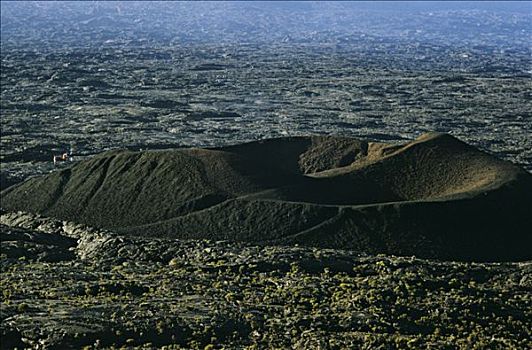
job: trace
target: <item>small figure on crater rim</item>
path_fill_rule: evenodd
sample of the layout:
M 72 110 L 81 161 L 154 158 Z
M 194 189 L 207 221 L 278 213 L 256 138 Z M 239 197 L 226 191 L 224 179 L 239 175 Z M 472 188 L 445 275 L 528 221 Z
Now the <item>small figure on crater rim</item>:
M 66 153 L 64 153 L 60 155 L 54 155 L 53 158 L 54 165 L 57 165 L 57 163 L 63 161 L 68 161 L 73 159 L 70 156 L 69 158 L 69 154 L 65 152 Z

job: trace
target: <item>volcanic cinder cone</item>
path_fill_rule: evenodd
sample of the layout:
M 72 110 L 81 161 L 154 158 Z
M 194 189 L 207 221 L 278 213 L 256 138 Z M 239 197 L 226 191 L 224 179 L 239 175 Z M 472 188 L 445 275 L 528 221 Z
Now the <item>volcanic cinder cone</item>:
M 429 133 L 405 145 L 393 145 L 336 137 L 305 137 L 273 139 L 214 149 L 184 149 L 139 152 L 111 151 L 42 177 L 33 178 L 2 191 L 2 209 L 23 210 L 134 235 L 175 238 L 205 238 L 219 240 L 240 240 L 268 244 L 295 244 L 357 250 L 363 252 L 464 260 L 520 260 L 532 258 L 532 175 L 508 162 L 499 160 L 446 134 Z

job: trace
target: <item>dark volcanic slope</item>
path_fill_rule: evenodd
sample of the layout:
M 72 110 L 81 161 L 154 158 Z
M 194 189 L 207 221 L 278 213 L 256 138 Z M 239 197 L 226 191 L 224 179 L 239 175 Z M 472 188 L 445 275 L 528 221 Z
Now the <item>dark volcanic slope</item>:
M 336 137 L 304 137 L 269 140 L 216 149 L 190 149 L 140 152 L 112 151 L 43 177 L 33 178 L 2 192 L 2 208 L 10 210 L 25 210 L 135 235 L 158 237 L 228 239 L 274 244 L 297 244 L 352 249 L 368 252 L 468 260 L 507 260 L 532 258 L 530 238 L 532 175 L 509 163 L 498 160 L 448 135 L 427 134 L 405 145 L 390 145 Z

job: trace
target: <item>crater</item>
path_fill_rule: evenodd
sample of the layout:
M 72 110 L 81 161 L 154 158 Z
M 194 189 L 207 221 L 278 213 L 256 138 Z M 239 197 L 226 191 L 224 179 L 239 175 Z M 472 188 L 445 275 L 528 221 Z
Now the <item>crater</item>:
M 447 134 L 429 133 L 405 144 L 388 144 L 335 136 L 314 136 L 270 139 L 211 149 L 173 149 L 137 152 L 122 150 L 106 152 L 67 168 L 11 186 L 2 192 L 2 209 L 22 210 L 112 230 L 129 235 L 176 238 L 201 238 L 242 241 L 270 244 L 295 244 L 358 250 L 362 252 L 469 260 L 532 259 L 529 249 L 531 239 L 525 228 L 531 227 L 532 207 L 529 196 L 532 191 L 531 174 L 509 162 L 500 160 Z

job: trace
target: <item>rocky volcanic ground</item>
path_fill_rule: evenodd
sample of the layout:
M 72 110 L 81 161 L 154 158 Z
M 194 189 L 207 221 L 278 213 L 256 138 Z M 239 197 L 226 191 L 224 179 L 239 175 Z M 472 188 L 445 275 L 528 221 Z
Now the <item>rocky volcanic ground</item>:
M 390 4 L 392 12 L 374 12 L 371 4 L 327 3 L 289 3 L 279 4 L 234 3 L 138 2 L 125 4 L 110 2 L 88 3 L 64 2 L 2 2 L 1 98 L 2 102 L 1 137 L 2 187 L 33 174 L 50 171 L 52 154 L 72 150 L 79 157 L 121 147 L 158 148 L 178 145 L 191 146 L 216 146 L 285 135 L 331 134 L 370 138 L 381 141 L 412 139 L 427 131 L 449 132 L 465 141 L 532 170 L 530 81 L 532 72 L 530 61 L 530 12 L 508 13 L 480 11 L 427 11 L 422 3 L 417 13 L 399 11 Z
M 440 11 L 414 14 L 347 11 L 341 3 L 308 5 L 310 13 L 300 14 L 297 2 L 269 11 L 253 3 L 244 11 L 230 3 L 203 2 L 198 9 L 185 2 L 132 2 L 125 6 L 111 2 L 1 2 L 1 188 L 55 170 L 51 156 L 70 150 L 76 161 L 113 148 L 154 149 L 182 146 L 217 146 L 286 135 L 334 134 L 386 142 L 411 140 L 427 131 L 447 132 L 487 152 L 532 170 L 530 28 L 530 13 L 504 14 L 481 11 Z M 0 348 L 181 348 L 204 349 L 224 348 L 373 349 L 435 348 L 450 349 L 532 349 L 532 266 L 530 262 L 475 263 L 430 260 L 386 255 L 362 255 L 351 251 L 292 246 L 261 246 L 223 241 L 180 240 L 131 237 L 30 214 L 1 212 Z
M 197 240 L 189 241 L 128 238 L 74 224 L 21 213 L 1 215 L 2 233 L 1 259 L 2 277 L 2 348 L 22 347 L 55 348 L 153 348 L 173 344 L 167 348 L 223 348 L 374 349 L 530 348 L 532 323 L 532 263 L 464 263 L 421 260 L 414 257 L 362 256 L 349 251 L 275 246 L 263 247 L 234 242 Z
M 373 44 L 369 41 L 346 49 L 324 46 L 306 48 L 278 45 L 259 47 L 252 45 L 224 46 L 206 45 L 182 48 L 108 47 L 37 52 L 25 49 L 2 50 L 2 117 L 1 121 L 2 177 L 14 181 L 53 169 L 52 155 L 71 150 L 79 157 L 114 148 L 157 148 L 175 146 L 216 146 L 285 135 L 333 134 L 385 141 L 412 139 L 427 131 L 449 132 L 465 141 L 532 170 L 530 100 L 530 74 L 474 71 L 477 65 L 488 64 L 480 58 L 462 60 L 467 69 L 450 66 L 440 70 L 415 70 L 401 66 L 412 57 L 407 51 L 391 54 L 389 63 L 386 51 L 378 55 L 364 52 Z M 461 52 L 447 52 L 443 48 L 435 50 L 447 60 Z M 384 49 L 393 50 L 390 44 L 383 43 Z

